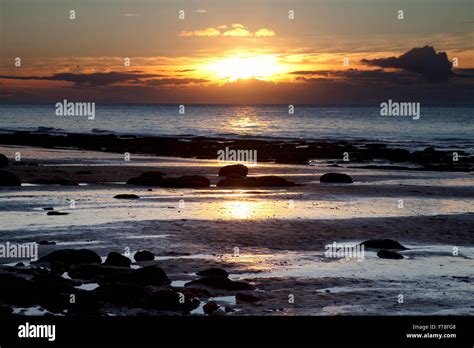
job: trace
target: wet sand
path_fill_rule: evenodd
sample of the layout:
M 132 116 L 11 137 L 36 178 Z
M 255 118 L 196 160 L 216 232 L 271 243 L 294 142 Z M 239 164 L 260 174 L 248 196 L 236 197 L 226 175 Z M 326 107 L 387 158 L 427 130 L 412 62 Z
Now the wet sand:
M 40 256 L 64 248 L 88 248 L 105 257 L 109 251 L 150 249 L 156 256 L 155 261 L 163 268 L 178 289 L 187 281 L 195 279 L 197 271 L 213 266 L 225 268 L 233 279 L 245 279 L 255 285 L 258 301 L 250 303 L 235 300 L 235 294 L 224 291 L 213 291 L 211 298 L 235 309 L 229 315 L 256 315 L 474 314 L 469 285 L 473 281 L 474 249 L 472 230 L 474 223 L 474 177 L 468 173 L 455 173 L 361 169 L 334 167 L 328 162 L 312 166 L 267 163 L 250 166 L 250 175 L 279 175 L 304 186 L 258 189 L 224 189 L 215 187 L 218 169 L 224 165 L 218 161 L 145 156 L 133 156 L 131 162 L 124 162 L 122 155 L 109 153 L 23 147 L 0 146 L 0 152 L 9 155 L 20 150 L 24 161 L 35 161 L 39 166 L 11 166 L 7 169 L 27 182 L 42 178 L 64 177 L 79 182 L 80 186 L 24 185 L 20 188 L 0 188 L 0 205 L 2 209 L 0 240 L 21 243 L 44 240 L 54 241 L 57 245 L 39 245 Z M 324 257 L 325 245 L 333 243 L 353 243 L 382 238 L 394 239 L 408 247 L 403 260 L 382 260 L 373 252 L 367 251 L 364 260 L 346 259 L 329 259 Z M 209 189 L 175 189 L 136 187 L 123 184 L 126 180 L 148 170 L 160 170 L 170 175 L 196 174 L 208 176 L 212 185 Z M 355 182 L 349 185 L 319 183 L 320 174 L 333 171 L 348 173 Z M 124 201 L 112 198 L 118 193 L 132 193 L 140 196 L 140 200 Z M 71 213 L 64 216 L 46 216 L 44 206 Z M 136 314 L 137 311 L 120 309 L 119 314 Z M 75 209 L 68 206 L 71 199 L 76 201 Z M 400 294 L 404 295 L 404 304 L 397 301 Z M 93 174 L 76 174 L 85 169 Z M 294 296 L 294 303 L 289 302 L 289 295 Z M 403 199 L 403 208 L 399 207 L 399 199 Z M 453 247 L 460 251 L 453 256 Z

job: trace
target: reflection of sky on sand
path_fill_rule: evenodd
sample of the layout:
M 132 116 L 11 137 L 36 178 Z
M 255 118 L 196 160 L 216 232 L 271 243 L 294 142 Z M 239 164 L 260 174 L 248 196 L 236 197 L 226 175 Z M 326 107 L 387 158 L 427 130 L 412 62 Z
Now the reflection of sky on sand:
M 388 217 L 466 213 L 474 211 L 474 202 L 469 199 L 452 199 L 414 198 L 404 199 L 403 210 L 398 208 L 398 198 L 341 196 L 336 198 L 283 190 L 220 190 L 216 189 L 191 191 L 156 189 L 150 192 L 139 189 L 126 189 L 121 185 L 73 188 L 41 187 L 24 187 L 20 190 L 3 191 L 0 197 L 0 205 L 2 212 L 0 219 L 0 230 L 11 230 L 25 228 L 41 228 L 100 224 L 123 221 L 168 220 L 193 219 L 201 220 L 268 219 L 338 219 L 364 217 Z M 142 198 L 138 200 L 116 200 L 113 196 L 124 192 L 137 194 Z M 70 212 L 64 216 L 47 216 L 44 207 L 52 207 L 56 210 Z M 75 199 L 76 208 L 69 208 L 70 199 Z M 184 200 L 184 207 L 179 205 L 180 200 Z

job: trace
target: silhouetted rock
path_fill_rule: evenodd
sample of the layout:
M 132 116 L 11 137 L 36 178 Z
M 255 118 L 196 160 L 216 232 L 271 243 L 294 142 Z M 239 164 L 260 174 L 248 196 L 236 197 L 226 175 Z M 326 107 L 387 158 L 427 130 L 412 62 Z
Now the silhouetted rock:
M 21 186 L 21 180 L 15 175 L 11 173 L 1 170 L 0 171 L 0 186 Z
M 152 186 L 160 186 L 160 185 L 163 180 L 164 173 L 159 171 L 149 171 L 141 174 L 137 177 L 132 178 L 127 181 L 127 184 L 131 185 Z
M 133 271 L 128 267 L 120 267 L 110 266 L 102 264 L 82 264 L 80 265 L 75 265 L 71 267 L 68 273 L 69 276 L 74 279 L 89 280 L 93 280 L 97 282 L 103 278 L 109 276 L 119 273 L 124 274 L 124 273 L 128 274 Z
M 1 154 L 0 155 L 0 167 L 7 167 L 9 163 L 8 159 L 5 155 Z
M 195 273 L 199 276 L 204 277 L 220 277 L 227 278 L 229 274 L 228 272 L 220 268 L 211 268 Z
M 237 293 L 236 296 L 236 301 L 239 302 L 255 302 L 259 300 L 259 298 L 251 294 L 241 293 Z
M 360 244 L 360 245 L 364 245 L 365 248 L 378 249 L 392 249 L 401 250 L 405 250 L 409 249 L 405 247 L 398 242 L 390 239 L 375 239 L 373 240 L 368 240 L 361 243 Z
M 219 307 L 217 303 L 213 301 L 210 301 L 204 305 L 203 308 L 204 313 L 208 315 L 211 315 L 218 310 Z
M 140 197 L 134 194 L 119 194 L 117 195 L 116 195 L 112 198 L 119 199 L 139 199 Z
M 227 278 L 219 277 L 206 277 L 189 282 L 184 285 L 187 287 L 204 287 L 220 289 L 227 290 L 254 290 L 255 288 L 254 286 L 248 283 L 241 281 L 233 281 Z
M 323 174 L 320 178 L 320 182 L 323 183 L 353 183 L 353 181 L 351 177 L 345 174 L 339 173 L 325 173 L 327 174 Z
M 283 178 L 276 176 L 249 177 L 245 177 L 233 174 L 216 183 L 218 187 L 245 187 L 243 188 L 252 187 L 288 187 L 295 186 L 295 183 L 287 180 Z
M 68 267 L 72 265 L 86 264 L 93 263 L 100 264 L 102 260 L 98 254 L 93 251 L 85 249 L 63 249 L 61 250 L 54 251 L 40 258 L 36 263 L 45 263 L 60 262 Z
M 234 165 L 230 165 L 222 167 L 219 171 L 219 176 L 227 176 L 235 174 L 236 175 L 243 176 L 247 176 L 248 172 L 248 168 L 244 165 L 240 164 L 236 164 Z
M 379 258 L 390 259 L 403 259 L 404 257 L 400 254 L 399 253 L 383 249 L 383 250 L 378 251 L 377 255 Z
M 139 285 L 149 285 L 160 286 L 172 284 L 164 271 L 159 267 L 154 265 L 132 270 L 132 272 L 128 273 L 118 273 L 107 276 L 103 278 L 102 283 L 131 283 Z
M 48 211 L 47 215 L 52 216 L 59 216 L 64 215 L 68 215 L 70 214 L 66 212 L 52 211 Z
M 117 252 L 110 252 L 107 257 L 104 263 L 104 265 L 120 267 L 130 267 L 131 263 L 131 260 L 127 257 L 122 255 Z
M 142 261 L 150 261 L 154 260 L 154 255 L 150 251 L 144 250 L 142 251 L 137 251 L 134 256 L 135 261 L 139 262 Z

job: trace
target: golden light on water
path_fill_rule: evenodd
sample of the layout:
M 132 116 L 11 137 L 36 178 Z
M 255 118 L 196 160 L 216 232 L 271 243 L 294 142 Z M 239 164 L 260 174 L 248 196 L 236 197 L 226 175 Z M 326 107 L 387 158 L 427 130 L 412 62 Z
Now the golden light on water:
M 246 219 L 250 218 L 255 214 L 254 212 L 255 204 L 251 204 L 250 202 L 240 201 L 227 201 L 222 203 L 222 209 L 224 210 L 224 214 L 231 218 L 236 219 Z

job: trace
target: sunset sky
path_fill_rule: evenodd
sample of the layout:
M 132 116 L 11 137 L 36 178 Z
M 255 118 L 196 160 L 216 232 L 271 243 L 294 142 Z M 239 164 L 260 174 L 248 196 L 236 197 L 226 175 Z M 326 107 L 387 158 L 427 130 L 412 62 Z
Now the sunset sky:
M 0 102 L 53 102 L 64 98 L 112 103 L 282 103 L 331 104 L 369 103 L 388 98 L 415 98 L 429 102 L 472 102 L 474 90 L 474 6 L 472 0 L 432 1 L 419 0 L 403 1 L 363 0 L 356 1 L 278 0 L 229 1 L 223 0 L 208 1 L 106 0 L 102 1 L 0 0 Z M 458 67 L 454 66 L 452 75 L 444 62 L 457 57 Z M 404 58 L 397 58 L 414 48 L 421 48 L 428 45 L 435 49 L 420 49 Z M 15 57 L 21 58 L 21 67 L 15 67 Z M 75 10 L 76 19 L 70 19 L 70 10 Z M 403 10 L 403 20 L 397 19 L 399 10 Z M 446 52 L 447 58 L 436 56 L 440 52 Z M 179 18 L 179 10 L 184 10 L 184 19 Z M 294 19 L 289 19 L 289 11 L 294 11 Z M 125 66 L 125 58 L 130 58 L 130 66 Z M 420 67 L 420 59 L 427 62 Z

